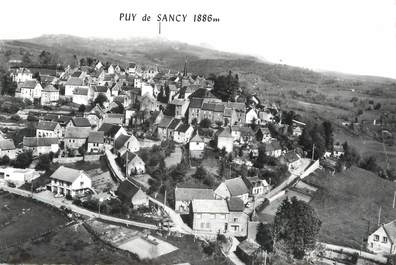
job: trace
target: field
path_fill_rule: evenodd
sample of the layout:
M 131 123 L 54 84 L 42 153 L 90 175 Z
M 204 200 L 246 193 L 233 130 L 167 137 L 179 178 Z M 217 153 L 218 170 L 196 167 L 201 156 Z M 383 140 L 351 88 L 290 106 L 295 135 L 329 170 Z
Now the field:
M 382 207 L 380 223 L 390 222 L 396 218 L 396 209 L 392 208 L 393 197 L 396 190 L 396 183 L 385 180 L 368 171 L 354 167 L 341 173 L 338 173 L 332 176 L 323 171 L 318 171 L 304 179 L 308 183 L 318 187 L 318 191 L 314 195 L 310 203 L 314 208 L 318 214 L 322 222 L 322 227 L 320 233 L 320 240 L 325 242 L 357 248 L 359 249 L 362 244 L 363 239 L 367 238 L 368 230 L 371 232 L 377 228 L 377 225 L 380 207 Z
M 55 210 L 51 208 L 33 201 L 15 195 L 0 191 L 0 248 L 20 242 L 22 242 L 63 224 L 67 223 L 67 218 Z

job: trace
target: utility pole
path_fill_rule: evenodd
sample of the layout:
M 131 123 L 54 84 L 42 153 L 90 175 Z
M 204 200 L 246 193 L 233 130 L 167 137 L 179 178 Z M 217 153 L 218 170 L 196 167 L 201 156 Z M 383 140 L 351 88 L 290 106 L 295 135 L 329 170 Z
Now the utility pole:
M 381 216 L 382 207 L 381 205 L 379 209 L 378 220 L 378 224 L 376 225 L 380 226 L 380 222 Z
M 164 204 L 166 207 L 166 198 L 167 192 L 165 188 L 164 199 Z
M 393 204 L 393 208 L 395 208 L 396 196 L 396 190 L 394 191 Z
M 312 151 L 312 156 L 311 160 L 314 160 L 315 144 L 313 144 Z

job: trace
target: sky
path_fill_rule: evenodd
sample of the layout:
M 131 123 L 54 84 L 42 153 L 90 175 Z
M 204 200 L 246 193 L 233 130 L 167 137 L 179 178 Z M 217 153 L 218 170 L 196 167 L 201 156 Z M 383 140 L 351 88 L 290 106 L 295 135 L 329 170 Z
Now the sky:
M 132 37 L 157 37 L 185 42 L 230 52 L 254 55 L 272 62 L 300 66 L 315 70 L 325 70 L 366 75 L 375 75 L 396 78 L 396 0 L 261 0 L 229 1 L 199 0 L 195 1 L 179 0 L 146 0 L 142 1 L 130 0 L 66 0 L 20 0 L 16 1 L 4 0 L 0 13 L 0 39 L 19 39 L 36 37 L 45 34 L 68 34 L 85 37 L 125 38 Z M 156 14 L 188 14 L 187 23 L 161 22 L 161 36 L 156 19 Z M 192 15 L 199 14 L 211 14 L 220 20 L 219 22 L 205 23 L 192 22 Z M 119 21 L 120 13 L 137 13 L 137 21 Z M 152 16 L 153 20 L 149 22 L 143 22 L 139 19 L 146 13 Z

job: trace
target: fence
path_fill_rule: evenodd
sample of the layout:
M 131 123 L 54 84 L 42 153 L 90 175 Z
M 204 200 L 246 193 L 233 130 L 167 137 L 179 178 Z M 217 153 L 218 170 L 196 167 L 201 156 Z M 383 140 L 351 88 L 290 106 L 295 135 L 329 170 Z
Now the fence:
M 60 164 L 74 163 L 79 161 L 83 161 L 84 159 L 84 157 L 82 156 L 77 156 L 75 157 L 65 157 L 55 158 L 54 157 L 53 162 L 62 163 Z
M 84 161 L 99 161 L 99 160 L 102 155 L 103 154 L 85 154 L 84 157 Z

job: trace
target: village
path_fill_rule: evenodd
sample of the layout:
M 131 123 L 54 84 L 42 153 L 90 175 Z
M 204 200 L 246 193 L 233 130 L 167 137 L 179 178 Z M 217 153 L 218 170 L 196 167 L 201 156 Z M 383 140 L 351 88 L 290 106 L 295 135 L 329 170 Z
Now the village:
M 287 200 L 298 200 L 308 203 L 318 188 L 304 180 L 320 171 L 330 175 L 348 168 L 352 154 L 347 143 L 337 142 L 332 135 L 331 123 L 307 124 L 296 113 L 285 110 L 275 103 L 246 92 L 238 84 L 238 75 L 231 72 L 227 75 L 209 78 L 189 72 L 189 63 L 187 57 L 179 72 L 133 63 L 120 65 L 89 58 L 75 67 L 25 67 L 18 61 L 11 61 L 8 74 L 15 86 L 15 99 L 23 102 L 25 106 L 10 117 L 22 126 L 1 126 L 0 155 L 0 189 L 37 200 L 90 218 L 89 222 L 99 229 L 104 229 L 98 220 L 106 220 L 154 230 L 162 230 L 182 235 L 188 234 L 206 241 L 223 241 L 222 253 L 234 264 L 257 264 L 259 257 L 267 263 L 267 253 L 256 239 L 261 225 L 272 224 L 280 206 Z M 360 250 L 359 257 L 385 265 L 388 256 L 396 253 L 396 221 L 380 226 L 365 239 L 365 251 Z M 118 244 L 119 248 L 128 250 L 143 258 L 158 257 L 177 249 L 165 240 L 156 239 L 154 235 L 136 237 L 136 232 L 128 243 Z M 329 245 L 319 254 L 313 254 L 313 264 L 333 264 L 335 254 L 355 256 L 359 250 Z M 324 139 L 321 147 L 315 140 L 315 136 Z M 225 84 L 226 89 L 219 88 L 220 80 Z M 115 227 L 110 227 L 115 234 L 119 233 Z M 124 229 L 123 234 L 131 233 Z

